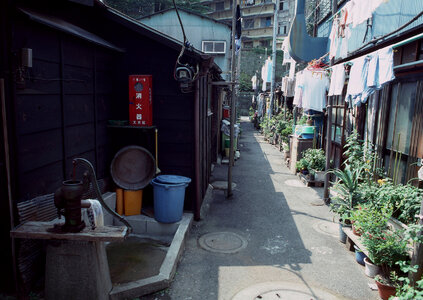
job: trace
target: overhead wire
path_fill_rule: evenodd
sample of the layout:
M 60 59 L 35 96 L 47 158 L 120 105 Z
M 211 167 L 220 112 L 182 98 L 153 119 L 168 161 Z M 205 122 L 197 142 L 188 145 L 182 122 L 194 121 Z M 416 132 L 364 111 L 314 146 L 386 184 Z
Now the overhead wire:
M 191 68 L 190 64 L 185 64 L 181 63 L 180 59 L 181 59 L 186 49 L 186 48 L 190 46 L 186 36 L 183 24 L 177 7 L 176 4 L 175 0 L 172 0 L 177 16 L 179 21 L 183 36 L 183 44 L 174 67 L 174 79 L 177 80 L 176 75 L 176 70 L 178 65 L 181 65 L 187 68 Z M 199 71 L 199 66 L 197 63 L 197 69 L 191 81 L 193 81 L 198 77 Z

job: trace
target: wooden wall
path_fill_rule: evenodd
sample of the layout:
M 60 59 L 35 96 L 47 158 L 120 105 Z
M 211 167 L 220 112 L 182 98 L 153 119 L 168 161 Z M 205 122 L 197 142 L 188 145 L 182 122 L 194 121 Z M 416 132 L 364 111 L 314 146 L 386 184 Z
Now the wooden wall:
M 185 208 L 190 210 L 194 209 L 195 194 L 194 149 L 195 138 L 194 133 L 194 115 L 195 93 L 182 93 L 173 75 L 174 67 L 179 51 L 171 48 L 118 24 L 112 23 L 103 24 L 104 34 L 108 40 L 125 49 L 126 53 L 120 57 L 117 70 L 118 76 L 115 84 L 119 96 L 112 113 L 114 119 L 128 119 L 128 75 L 139 74 L 150 74 L 153 78 L 153 123 L 158 129 L 158 165 L 163 174 L 173 174 L 186 176 L 193 179 L 187 190 Z M 154 145 L 147 141 L 144 145 L 142 140 L 127 135 L 127 139 L 134 144 L 139 144 L 154 152 Z M 121 133 L 128 135 L 130 133 Z
M 18 57 L 22 48 L 31 48 L 33 53 L 33 68 L 19 71 L 19 59 L 14 64 L 15 71 L 22 73 L 16 85 L 16 97 L 14 103 L 16 139 L 16 153 L 15 157 L 16 177 L 15 197 L 18 201 L 53 192 L 64 179 L 70 178 L 72 171 L 72 158 L 83 157 L 92 162 L 99 178 L 107 177 L 109 158 L 106 124 L 110 116 L 111 102 L 115 100 L 114 86 L 116 54 L 100 47 L 29 20 L 22 16 L 18 16 L 15 26 L 12 50 Z

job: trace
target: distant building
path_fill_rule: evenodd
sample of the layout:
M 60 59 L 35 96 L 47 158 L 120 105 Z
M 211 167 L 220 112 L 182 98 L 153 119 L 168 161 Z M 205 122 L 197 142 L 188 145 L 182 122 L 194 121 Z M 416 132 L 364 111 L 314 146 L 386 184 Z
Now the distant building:
M 230 49 L 231 43 L 231 26 L 224 22 L 190 11 L 178 8 L 186 36 L 190 44 L 195 48 L 214 57 L 214 61 L 222 70 L 224 79 L 228 79 L 230 65 L 231 53 Z M 175 9 L 172 8 L 144 17 L 137 19 L 141 22 L 165 34 L 183 42 L 183 34 Z
M 271 47 L 272 43 L 275 3 L 269 0 L 243 0 L 241 3 L 242 27 L 242 45 L 244 48 L 263 47 Z M 290 24 L 295 13 L 295 0 L 276 0 L 279 7 L 278 28 L 277 35 L 278 39 L 276 48 L 280 49 L 284 37 L 288 35 Z M 209 7 L 210 11 L 207 15 L 217 20 L 223 21 L 230 24 L 232 20 L 232 0 L 206 0 L 201 3 Z

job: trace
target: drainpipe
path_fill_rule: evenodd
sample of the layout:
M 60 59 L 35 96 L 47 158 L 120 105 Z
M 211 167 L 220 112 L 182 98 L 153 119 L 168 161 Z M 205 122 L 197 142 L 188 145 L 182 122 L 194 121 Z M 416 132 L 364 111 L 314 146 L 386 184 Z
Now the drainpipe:
M 195 170 L 195 193 L 194 214 L 194 218 L 196 221 L 200 220 L 201 196 L 201 190 L 200 183 L 201 185 L 200 166 L 200 124 L 199 108 L 200 98 L 200 77 L 195 82 L 195 97 L 194 102 L 195 100 L 194 111 L 194 130 L 195 142 L 194 140 L 195 148 L 195 160 L 194 164 Z

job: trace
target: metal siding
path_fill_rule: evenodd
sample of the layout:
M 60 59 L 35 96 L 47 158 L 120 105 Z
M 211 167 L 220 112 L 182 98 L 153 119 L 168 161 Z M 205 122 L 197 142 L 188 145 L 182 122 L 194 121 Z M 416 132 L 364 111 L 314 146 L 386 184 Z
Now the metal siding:
M 395 30 L 404 24 L 409 21 L 421 11 L 423 10 L 423 1 L 419 0 L 391 0 L 382 4 L 381 4 L 373 14 L 373 25 L 370 34 L 367 35 L 366 42 L 378 37 L 382 36 Z M 367 24 L 364 22 L 351 30 L 351 37 L 348 42 L 348 51 L 351 53 L 362 46 L 365 35 Z M 329 36 L 331 27 L 332 21 L 319 24 L 318 36 Z M 395 34 L 399 34 L 417 26 L 423 24 L 423 16 L 411 24 L 397 33 Z

